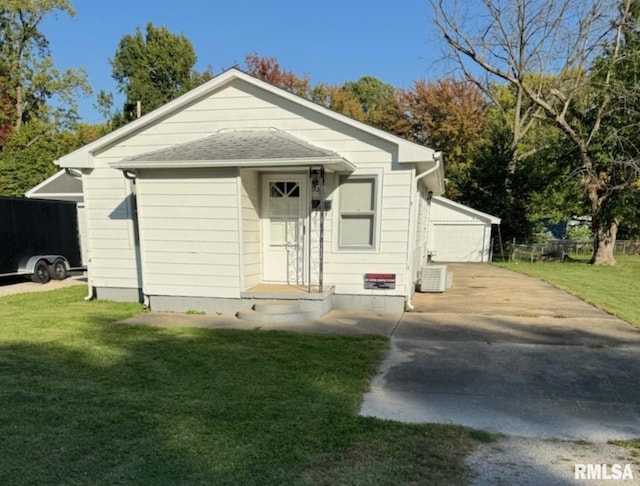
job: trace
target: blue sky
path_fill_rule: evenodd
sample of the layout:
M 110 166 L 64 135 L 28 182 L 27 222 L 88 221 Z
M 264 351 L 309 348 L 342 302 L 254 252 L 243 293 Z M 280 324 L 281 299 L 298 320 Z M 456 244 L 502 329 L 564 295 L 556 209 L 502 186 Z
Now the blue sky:
M 261 56 L 272 56 L 278 59 L 282 68 L 310 76 L 312 83 L 341 83 L 358 79 L 365 75 L 372 75 L 395 86 L 408 87 L 419 78 L 432 79 L 443 73 L 444 66 L 434 63 L 440 56 L 440 45 L 430 21 L 431 11 L 427 0 L 407 0 L 394 2 L 390 0 L 326 0 L 317 2 L 274 0 L 228 0 L 223 2 L 212 0 L 152 1 L 130 0 L 71 0 L 77 15 L 72 18 L 62 14 L 45 20 L 41 27 L 49 41 L 56 65 L 59 69 L 84 66 L 94 91 L 94 97 L 80 101 L 80 114 L 84 121 L 91 123 L 101 122 L 101 116 L 94 110 L 95 95 L 100 89 L 116 93 L 109 63 L 121 38 L 150 21 L 157 26 L 166 26 L 172 33 L 183 34 L 193 43 L 198 59 L 195 69 L 202 70 L 210 66 L 216 74 L 242 61 L 247 53 L 257 52 Z

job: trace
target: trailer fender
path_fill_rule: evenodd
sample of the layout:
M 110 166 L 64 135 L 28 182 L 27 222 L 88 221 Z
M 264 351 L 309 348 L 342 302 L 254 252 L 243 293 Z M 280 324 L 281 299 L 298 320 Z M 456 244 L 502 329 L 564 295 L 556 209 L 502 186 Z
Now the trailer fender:
M 36 255 L 32 256 L 24 262 L 19 266 L 19 272 L 29 274 L 34 274 L 36 269 L 37 264 L 41 261 L 43 261 L 49 266 L 53 265 L 56 261 L 61 260 L 63 261 L 66 269 L 68 272 L 70 270 L 70 266 L 67 260 L 64 256 L 60 255 Z

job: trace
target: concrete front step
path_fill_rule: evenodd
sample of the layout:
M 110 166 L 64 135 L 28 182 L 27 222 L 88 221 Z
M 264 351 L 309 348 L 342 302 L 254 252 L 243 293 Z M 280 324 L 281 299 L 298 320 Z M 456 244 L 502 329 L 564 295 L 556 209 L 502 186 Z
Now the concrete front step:
M 268 301 L 256 302 L 251 309 L 239 311 L 236 316 L 240 319 L 254 322 L 269 323 L 292 323 L 312 321 L 321 317 L 322 314 L 320 310 L 303 310 L 298 301 L 284 301 Z
M 253 310 L 258 313 L 273 314 L 285 314 L 296 313 L 301 312 L 301 308 L 299 302 L 295 301 L 265 301 L 253 304 Z

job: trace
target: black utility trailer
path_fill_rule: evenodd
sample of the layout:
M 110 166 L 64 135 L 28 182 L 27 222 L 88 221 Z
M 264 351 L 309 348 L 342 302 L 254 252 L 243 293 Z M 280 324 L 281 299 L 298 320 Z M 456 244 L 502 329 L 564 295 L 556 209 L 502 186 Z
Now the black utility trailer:
M 61 280 L 67 277 L 69 271 L 83 269 L 82 264 L 76 203 L 60 201 L 54 201 L 4 197 L 0 197 L 0 277 L 17 276 L 23 275 L 29 277 L 35 282 L 46 283 L 52 278 Z

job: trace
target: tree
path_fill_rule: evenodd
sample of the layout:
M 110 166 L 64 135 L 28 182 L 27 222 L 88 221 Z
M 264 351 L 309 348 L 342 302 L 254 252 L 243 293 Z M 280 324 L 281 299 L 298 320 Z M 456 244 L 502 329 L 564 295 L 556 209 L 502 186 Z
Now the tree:
M 467 81 L 459 81 L 452 78 L 446 78 L 433 82 L 422 80 L 416 81 L 411 89 L 398 91 L 382 118 L 384 127 L 393 132 L 411 141 L 442 151 L 446 154 L 446 168 L 448 183 L 446 189 L 447 195 L 457 200 L 461 198 L 460 189 L 468 175 L 468 171 L 472 164 L 474 151 L 484 139 L 488 125 L 488 104 L 482 92 L 473 84 Z
M 351 81 L 341 85 L 333 85 L 321 83 L 312 88 L 309 95 L 311 100 L 328 108 L 357 120 L 385 129 L 392 118 L 391 111 L 397 96 L 397 90 L 391 85 L 383 82 L 373 76 L 364 76 L 356 81 Z
M 640 158 L 640 144 L 638 136 L 640 128 L 640 2 L 636 1 L 622 4 L 623 8 L 628 8 L 628 18 L 620 30 L 620 38 L 607 45 L 603 54 L 593 63 L 591 79 L 596 103 L 606 107 L 601 114 L 592 111 L 587 114 L 587 119 L 593 122 L 596 117 L 601 116 L 600 127 L 592 139 L 591 146 L 598 157 L 595 162 L 600 165 L 614 159 L 620 163 L 613 164 L 607 174 L 609 187 L 607 210 L 611 216 L 619 220 L 622 237 L 633 237 L 638 235 L 638 217 L 640 213 L 640 182 L 637 162 Z
M 250 53 L 245 56 L 245 62 L 247 73 L 269 83 L 304 98 L 309 98 L 311 89 L 310 86 L 310 81 L 308 76 L 299 77 L 291 71 L 282 70 L 279 63 L 275 57 L 261 57 L 256 53 Z
M 14 108 L 13 105 L 13 101 L 7 90 L 1 89 L 0 100 L 0 147 L 3 147 L 10 136 L 13 129 L 13 125 L 12 121 Z
M 349 91 L 345 90 L 343 85 L 332 85 L 324 83 L 320 83 L 314 86 L 310 93 L 310 99 L 315 102 L 325 107 L 360 121 L 365 121 L 367 116 L 363 110 L 361 102 L 352 95 Z
M 459 184 L 460 193 L 459 202 L 469 205 L 477 209 L 501 217 L 502 235 L 506 241 L 525 241 L 532 235 L 532 228 L 527 215 L 526 195 L 522 193 L 521 188 L 520 171 L 514 179 L 511 191 L 504 184 L 509 164 L 513 159 L 512 134 L 508 128 L 497 120 L 493 120 L 487 132 L 487 139 L 476 147 L 472 154 L 473 163 L 468 170 L 468 176 Z M 514 193 L 520 196 L 514 198 Z
M 384 113 L 394 93 L 394 88 L 372 76 L 365 76 L 356 81 L 348 82 L 343 85 L 336 85 L 320 83 L 312 87 L 309 77 L 305 75 L 301 77 L 290 71 L 282 69 L 276 57 L 260 57 L 256 52 L 245 56 L 246 72 L 260 79 L 299 96 L 360 121 L 379 126 Z
M 25 192 L 59 170 L 52 162 L 65 154 L 79 147 L 77 136 L 74 132 L 52 130 L 49 123 L 37 119 L 22 126 L 19 130 L 15 130 L 0 154 L 0 194 L 8 196 L 24 196 Z
M 359 105 L 360 110 L 363 114 L 363 120 L 372 125 L 382 127 L 385 114 L 389 109 L 395 95 L 395 91 L 393 86 L 383 82 L 374 76 L 366 75 L 355 81 L 348 82 L 343 85 L 343 89 L 347 96 L 356 101 Z
M 124 105 L 121 111 L 113 115 L 112 123 L 117 127 L 134 120 L 137 116 L 137 106 L 140 102 L 141 114 L 148 113 L 183 94 L 212 77 L 212 73 L 208 70 L 201 74 L 193 69 L 197 59 L 193 46 L 185 36 L 173 34 L 165 27 L 156 27 L 149 21 L 144 34 L 138 27 L 133 35 L 125 35 L 120 41 L 113 58 L 110 62 L 113 70 L 112 75 L 117 84 L 117 90 L 125 95 Z M 109 110 L 109 94 L 100 91 L 98 103 Z
M 40 30 L 40 24 L 47 16 L 61 12 L 74 16 L 70 2 L 66 0 L 1 0 L 0 10 L 0 129 L 0 194 L 20 196 L 31 187 L 55 172 L 53 161 L 64 153 L 77 147 L 75 128 L 78 120 L 76 98 L 91 92 L 83 69 L 71 69 L 61 72 L 54 65 L 47 38 Z
M 575 156 L 572 175 L 578 178 L 591 215 L 594 240 L 592 264 L 615 264 L 613 253 L 619 218 L 614 209 L 617 195 L 633 186 L 638 178 L 638 158 L 634 153 L 616 154 L 604 152 L 596 141 L 601 135 L 604 120 L 619 109 L 611 103 L 616 87 L 612 81 L 615 67 L 625 55 L 625 33 L 631 30 L 632 10 L 637 8 L 637 0 L 594 0 L 582 3 L 571 0 L 488 0 L 473 4 L 466 22 L 461 1 L 429 0 L 435 13 L 435 23 L 458 66 L 469 79 L 485 88 L 497 80 L 507 83 L 516 90 L 515 113 L 521 113 L 524 106 L 532 119 L 539 117 L 553 124 L 573 147 Z M 590 70 L 596 56 L 607 52 L 597 83 Z M 623 90 L 625 97 L 636 87 L 625 85 Z M 625 108 L 635 113 L 639 109 L 637 104 Z M 528 125 L 521 122 L 514 125 L 515 130 Z M 614 137 L 619 140 L 620 131 Z M 522 138 L 513 136 L 519 142 Z
M 62 12 L 73 16 L 75 13 L 68 0 L 3 0 L 0 6 L 0 87 L 2 91 L 2 116 L 5 133 L 8 126 L 18 129 L 31 120 L 40 119 L 47 119 L 53 123 L 70 127 L 77 121 L 77 107 L 75 101 L 78 94 L 87 94 L 91 92 L 83 69 L 69 69 L 61 73 L 55 67 L 51 55 L 48 41 L 40 29 L 40 24 L 46 16 Z M 49 102 L 57 97 L 55 107 Z

